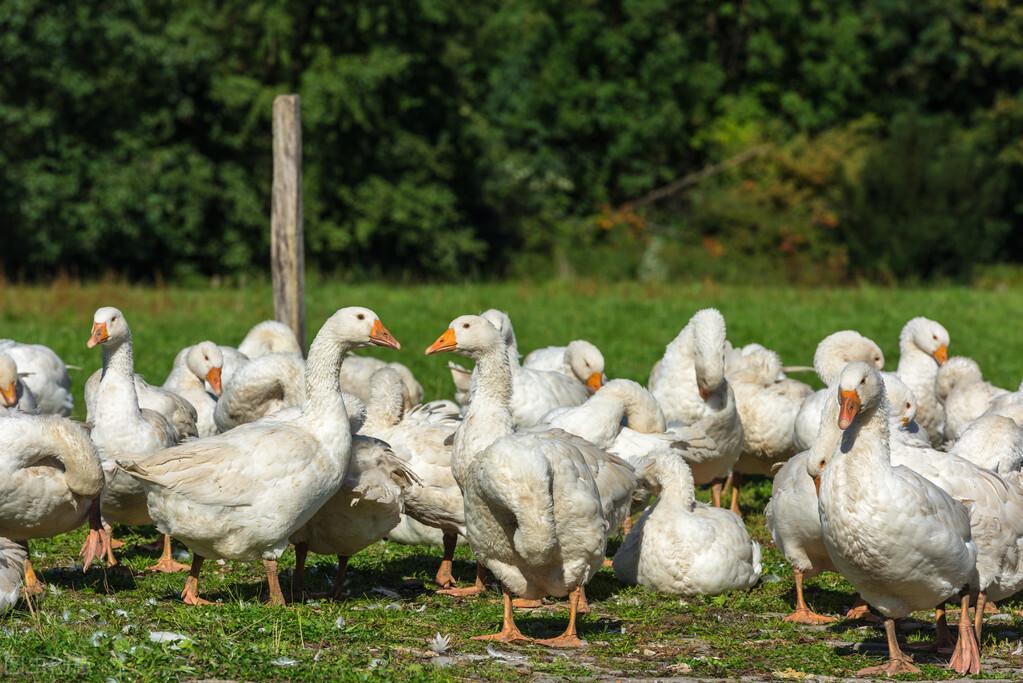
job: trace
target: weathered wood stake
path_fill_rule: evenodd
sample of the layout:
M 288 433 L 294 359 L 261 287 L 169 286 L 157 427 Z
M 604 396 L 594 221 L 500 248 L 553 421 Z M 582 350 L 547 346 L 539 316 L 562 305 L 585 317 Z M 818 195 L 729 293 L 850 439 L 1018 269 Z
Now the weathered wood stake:
M 271 218 L 271 262 L 275 319 L 289 326 L 297 336 L 300 346 L 305 350 L 304 269 L 304 252 L 302 204 L 302 153 L 300 99 L 298 95 L 279 95 L 273 101 L 273 176 Z

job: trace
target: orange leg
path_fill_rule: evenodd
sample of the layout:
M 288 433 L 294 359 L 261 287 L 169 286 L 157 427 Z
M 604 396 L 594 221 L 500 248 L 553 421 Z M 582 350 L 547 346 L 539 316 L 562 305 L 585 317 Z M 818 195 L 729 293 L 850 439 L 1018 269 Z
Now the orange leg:
M 453 588 L 438 590 L 436 593 L 456 597 L 465 597 L 477 595 L 485 591 L 486 587 L 484 581 L 484 577 L 485 569 L 482 564 L 477 563 L 477 570 L 475 583 L 472 587 L 462 588 Z
M 263 562 L 267 577 L 270 597 L 267 604 L 271 606 L 284 606 L 286 603 L 280 586 L 276 560 L 268 560 L 264 559 Z
M 845 616 L 846 620 L 862 620 L 870 622 L 880 622 L 881 620 L 869 610 L 869 606 L 861 597 L 857 596 L 853 606 L 849 609 Z
M 344 598 L 345 594 L 345 580 L 349 558 L 347 556 L 337 555 L 338 565 L 337 572 L 335 577 L 334 586 L 332 597 L 336 600 L 340 600 Z
M 796 604 L 794 612 L 784 618 L 785 621 L 802 624 L 815 625 L 825 624 L 835 622 L 836 618 L 818 614 L 809 609 L 805 601 L 803 585 L 803 570 L 794 569 L 796 597 Z
M 97 497 L 91 506 L 89 523 L 90 527 L 87 538 L 80 551 L 80 555 L 83 559 L 83 571 L 87 571 L 93 560 L 106 558 L 106 565 L 110 567 L 115 566 L 117 562 L 112 553 L 112 540 L 108 531 L 102 522 L 100 507 L 100 501 Z
M 856 672 L 856 676 L 875 676 L 882 675 L 889 676 L 908 673 L 920 673 L 919 669 L 913 665 L 912 657 L 902 652 L 898 645 L 894 620 L 890 618 L 885 618 L 884 623 L 889 652 L 889 660 L 883 665 L 865 668 Z
M 208 605 L 212 603 L 200 597 L 198 591 L 200 573 L 204 558 L 193 552 L 191 567 L 182 592 L 181 596 L 185 604 L 192 605 Z
M 961 613 L 958 627 L 959 637 L 949 664 L 949 668 L 962 675 L 971 674 L 976 674 L 980 672 L 980 650 L 973 624 L 969 616 L 969 608 L 970 596 L 966 592 L 961 599 Z
M 506 643 L 519 642 L 534 642 L 531 638 L 524 636 L 515 624 L 512 608 L 512 598 L 506 587 L 502 586 L 503 602 L 504 611 L 503 616 L 503 622 L 501 631 L 495 634 L 476 636 L 471 637 L 474 640 L 492 640 Z
M 732 476 L 732 492 L 730 510 L 741 517 L 742 515 L 739 505 L 739 499 L 742 482 L 742 475 L 737 472 L 733 472 Z
M 565 632 L 559 636 L 553 638 L 538 640 L 534 641 L 538 644 L 558 648 L 577 648 L 585 646 L 585 642 L 578 638 L 576 630 L 576 622 L 582 590 L 581 586 L 573 591 L 569 597 L 569 620 Z
M 457 585 L 452 573 L 452 568 L 454 555 L 457 543 L 457 535 L 446 531 L 443 535 L 443 544 L 444 552 L 441 564 L 436 574 L 435 581 L 440 588 L 453 588 Z
M 176 561 L 173 559 L 171 537 L 165 533 L 163 536 L 163 550 L 160 558 L 157 563 L 147 568 L 148 571 L 152 571 L 164 573 L 172 573 L 189 570 L 189 566 Z
M 22 595 L 30 597 L 38 595 L 44 592 L 45 588 L 44 584 L 39 579 L 35 572 L 30 558 L 28 541 L 19 542 L 25 550 L 26 554 L 26 558 L 23 565 L 24 571 L 24 582 L 21 590 Z
M 721 508 L 723 483 L 720 481 L 714 481 L 711 486 L 712 501 L 713 507 Z

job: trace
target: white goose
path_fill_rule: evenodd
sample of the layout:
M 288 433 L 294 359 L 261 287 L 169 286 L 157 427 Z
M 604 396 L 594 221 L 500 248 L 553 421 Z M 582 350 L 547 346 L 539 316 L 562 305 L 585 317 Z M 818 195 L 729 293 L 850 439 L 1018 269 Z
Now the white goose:
M 253 359 L 273 353 L 290 354 L 301 357 L 302 350 L 294 333 L 286 324 L 273 320 L 266 320 L 255 325 L 250 329 L 237 348 L 221 345 L 220 348 L 224 361 L 221 380 L 224 387 L 228 384 L 238 369 Z
M 466 417 L 455 433 L 453 470 L 465 496 L 467 539 L 477 558 L 499 579 L 504 594 L 503 629 L 495 635 L 475 637 L 507 642 L 529 640 L 515 626 L 512 611 L 512 593 L 529 599 L 569 595 L 569 624 L 561 636 L 536 642 L 554 647 L 579 647 L 582 643 L 576 633 L 575 621 L 583 586 L 602 566 L 609 525 L 591 464 L 596 460 L 635 487 L 635 477 L 631 467 L 581 439 L 560 430 L 545 432 L 515 432 L 511 404 L 513 378 L 507 349 L 500 332 L 484 318 L 470 315 L 456 318 L 426 353 L 453 351 L 474 358 L 473 397 Z
M 175 431 L 175 441 L 198 436 L 197 411 L 186 399 L 164 388 L 150 385 L 140 374 L 133 374 L 135 389 L 139 407 L 162 415 Z M 88 378 L 84 390 L 87 412 L 87 421 L 94 422 L 95 406 L 103 370 L 99 369 Z
M 872 340 L 853 330 L 841 330 L 825 337 L 818 345 L 814 355 L 813 365 L 818 377 L 825 387 L 809 396 L 803 403 L 797 416 L 794 428 L 794 444 L 798 451 L 807 450 L 813 445 L 822 422 L 822 412 L 828 399 L 835 393 L 827 388 L 835 385 L 846 364 L 856 361 L 863 361 L 880 370 L 884 367 L 885 358 L 879 346 Z
M 209 340 L 183 349 L 179 354 L 170 373 L 164 383 L 163 388 L 188 401 L 198 414 L 196 422 L 199 437 L 215 435 L 218 431 L 214 418 L 217 399 L 222 390 L 221 380 L 222 376 L 223 356 L 219 346 Z M 207 384 L 212 388 L 213 396 L 206 389 Z
M 5 352 L 0 351 L 0 416 L 9 413 L 19 412 L 24 413 L 37 413 L 37 406 L 34 394 L 24 382 L 14 359 Z
M 0 614 L 7 612 L 16 605 L 21 596 L 28 555 L 26 550 L 21 544 L 6 538 L 0 538 Z
M 373 344 L 400 348 L 372 310 L 358 307 L 342 308 L 326 321 L 311 345 L 306 370 L 306 399 L 301 409 L 258 420 L 216 436 L 192 441 L 136 460 L 119 463 L 126 474 L 144 486 L 150 515 L 160 529 L 182 540 L 193 552 L 192 568 L 181 597 L 188 604 L 203 604 L 198 592 L 199 576 L 204 559 L 212 556 L 244 561 L 262 558 L 267 572 L 271 604 L 284 604 L 277 575 L 277 560 L 288 545 L 288 540 L 340 489 L 351 458 L 351 434 L 349 421 L 338 383 L 339 369 L 348 351 Z
M 443 545 L 444 553 L 435 581 L 443 590 L 455 587 L 452 566 L 458 535 L 465 536 L 465 517 L 463 496 L 452 471 L 452 437 L 461 420 L 450 417 L 446 420 L 422 422 L 407 416 L 404 405 L 402 377 L 389 366 L 376 371 L 372 378 L 372 392 L 360 433 L 383 440 L 391 447 L 396 455 L 406 462 L 419 478 L 405 492 L 406 510 L 397 526 L 390 530 L 387 537 L 398 542 Z
M 403 394 L 405 409 L 409 409 L 423 402 L 424 392 L 422 386 L 415 378 L 412 372 L 405 365 L 395 362 L 386 362 L 376 358 L 365 356 L 350 356 L 342 367 L 341 380 L 341 386 L 342 390 L 356 397 L 364 403 L 368 403 L 373 386 L 372 379 L 375 372 L 385 367 L 389 367 L 398 375 L 402 382 Z
M 789 459 L 797 452 L 793 441 L 795 421 L 803 403 L 813 392 L 807 384 L 785 377 L 780 357 L 773 351 L 763 347 L 748 351 L 726 376 L 734 394 L 744 436 L 742 452 L 733 469 L 734 512 L 738 512 L 738 490 L 741 486 L 741 475 L 773 475 L 775 465 Z
M 574 340 L 566 346 L 551 346 L 534 350 L 527 355 L 522 363 L 523 367 L 539 370 L 557 372 L 577 379 L 588 387 L 594 393 L 604 384 L 605 361 L 604 356 L 596 346 L 585 340 Z
M 71 414 L 73 407 L 73 397 L 71 391 L 71 382 L 67 366 L 53 350 L 46 346 L 38 344 L 25 344 L 10 340 L 0 340 L 0 352 L 7 353 L 17 365 L 25 383 L 35 398 L 39 413 L 67 416 Z
M 338 564 L 333 593 L 334 600 L 343 598 L 345 574 L 350 556 L 383 539 L 399 522 L 403 508 L 405 492 L 417 482 L 416 476 L 404 461 L 397 457 L 385 442 L 370 437 L 356 436 L 352 438 L 350 463 L 340 490 L 324 503 L 307 523 L 291 535 L 290 540 L 295 546 L 296 558 L 293 588 L 298 595 L 304 594 L 304 579 L 306 559 L 309 552 L 337 555 Z
M 896 373 L 912 391 L 918 403 L 917 421 L 929 436 L 932 444 L 937 448 L 944 440 L 944 409 L 937 395 L 936 384 L 938 369 L 948 358 L 949 334 L 943 326 L 935 321 L 922 317 L 916 317 L 907 322 L 900 334 L 900 356 Z
M 760 545 L 751 539 L 740 518 L 730 511 L 697 503 L 690 467 L 682 460 L 665 452 L 649 457 L 645 478 L 655 481 L 659 489 L 658 497 L 634 526 L 615 555 L 613 564 L 616 577 L 626 585 L 642 585 L 662 593 L 681 595 L 714 595 L 733 590 L 745 590 L 756 584 L 762 572 Z
M 956 441 L 967 427 L 987 411 L 995 399 L 1010 392 L 984 381 L 979 365 L 971 358 L 956 356 L 948 359 L 938 370 L 936 378 L 936 396 L 943 404 L 945 413 L 944 438 L 948 441 Z
M 89 519 L 91 527 L 88 539 L 82 549 L 87 569 L 95 556 L 113 563 L 108 540 L 101 533 L 99 498 L 105 482 L 99 456 L 84 427 L 68 419 L 56 416 L 15 415 L 0 419 L 0 536 L 25 542 L 25 588 L 27 593 L 37 594 L 41 589 L 27 554 L 29 539 L 50 537 L 76 529 Z
M 668 344 L 663 357 L 652 370 L 648 385 L 651 392 L 660 405 L 666 420 L 670 425 L 679 424 L 699 431 L 708 438 L 715 448 L 698 461 L 689 460 L 696 486 L 711 484 L 715 503 L 719 505 L 722 484 L 739 458 L 743 443 L 743 430 L 733 393 L 724 373 L 724 358 L 726 346 L 726 330 L 724 318 L 717 309 L 703 309 L 695 314 L 672 342 Z
M 95 311 L 92 332 L 87 343 L 88 348 L 102 347 L 103 363 L 90 405 L 92 428 L 90 436 L 97 447 L 107 476 L 102 498 L 103 517 L 108 521 L 130 525 L 152 524 L 147 510 L 144 490 L 132 478 L 118 472 L 116 461 L 134 459 L 178 443 L 178 433 L 162 414 L 148 409 L 140 408 L 134 370 L 131 331 L 123 314 L 117 308 L 105 307 Z M 187 568 L 173 560 L 170 539 L 165 534 L 163 554 L 156 565 L 149 568 L 154 571 L 171 572 Z M 109 545 L 109 536 L 104 532 L 101 542 Z
M 230 380 L 225 383 L 214 410 L 214 421 L 219 431 L 225 432 L 240 425 L 255 421 L 289 407 L 301 405 L 305 398 L 305 363 L 300 355 L 292 353 L 270 353 L 258 357 L 235 369 Z
M 950 666 L 960 673 L 979 671 L 979 648 L 969 617 L 970 587 L 977 583 L 977 549 L 971 537 L 970 518 L 967 508 L 925 478 L 907 468 L 894 466 L 890 459 L 889 410 L 880 372 L 863 362 L 848 364 L 838 383 L 839 426 L 843 431 L 841 442 L 822 472 L 818 504 L 825 546 L 836 567 L 884 617 L 890 659 L 885 665 L 861 670 L 860 675 L 912 673 L 920 672 L 898 646 L 894 621 L 917 610 L 931 609 L 958 595 L 961 599 L 960 635 Z
M 1023 469 L 1023 430 L 1010 418 L 993 414 L 985 414 L 967 426 L 949 449 L 949 453 L 963 458 L 980 467 L 988 469 L 1004 476 Z
M 512 411 L 516 426 L 527 427 L 539 424 L 545 415 L 558 407 L 579 405 L 588 398 L 589 392 L 586 386 L 573 378 L 557 372 L 542 371 L 520 366 L 515 338 L 510 319 L 506 313 L 493 309 L 484 312 L 481 316 L 497 328 L 505 341 L 513 378 Z

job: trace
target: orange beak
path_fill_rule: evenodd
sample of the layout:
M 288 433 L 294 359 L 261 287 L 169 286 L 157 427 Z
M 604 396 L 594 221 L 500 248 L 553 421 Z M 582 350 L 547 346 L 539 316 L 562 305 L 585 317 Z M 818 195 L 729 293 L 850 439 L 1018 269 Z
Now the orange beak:
M 596 392 L 603 386 L 603 374 L 598 372 L 593 373 L 587 378 L 586 383 L 591 392 Z
M 848 428 L 859 411 L 861 406 L 861 402 L 857 393 L 852 390 L 844 390 L 840 392 L 840 412 L 838 424 L 840 428 L 844 430 Z
M 425 354 L 430 355 L 437 353 L 454 351 L 457 347 L 457 342 L 454 330 L 449 327 L 435 342 L 426 349 Z
M 711 394 L 710 390 L 702 386 L 698 386 L 698 391 L 701 399 L 705 401 L 709 398 Z
M 821 484 L 821 476 L 822 475 L 818 474 L 813 477 L 815 488 L 816 495 L 819 497 L 819 495 Z
M 903 428 L 908 428 L 910 423 L 910 419 L 907 417 L 902 417 L 901 420 L 901 424 Z
M 220 396 L 222 391 L 222 367 L 213 367 L 208 372 L 206 376 L 206 380 L 210 385 L 215 395 Z
M 933 356 L 939 366 L 944 364 L 948 358 L 948 349 L 947 345 L 942 345 L 934 352 Z
M 2 396 L 3 402 L 6 407 L 11 407 L 15 406 L 17 402 L 16 387 L 15 382 L 11 382 L 7 387 L 0 387 L 0 396 Z
M 371 343 L 378 346 L 383 346 L 399 350 L 401 348 L 400 344 L 387 328 L 386 328 L 379 319 L 375 320 L 371 331 L 370 338 Z
M 109 336 L 106 323 L 94 323 L 92 329 L 91 335 L 87 342 L 87 348 L 93 348 L 97 345 L 106 342 L 109 338 Z

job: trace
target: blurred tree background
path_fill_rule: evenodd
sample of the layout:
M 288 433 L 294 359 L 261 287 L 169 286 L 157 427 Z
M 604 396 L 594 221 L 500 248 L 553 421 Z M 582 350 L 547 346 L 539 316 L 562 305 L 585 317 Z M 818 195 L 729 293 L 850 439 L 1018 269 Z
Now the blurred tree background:
M 1023 260 L 1023 5 L 1005 0 L 749 0 L 740 2 L 645 0 L 381 0 L 334 3 L 262 0 L 83 0 L 74 3 L 0 0 L 0 259 L 7 278 L 118 274 L 142 281 L 265 273 L 268 261 L 271 101 L 278 93 L 299 92 L 303 107 L 305 222 L 309 265 L 326 274 L 434 279 L 577 276 L 843 284 L 862 278 L 892 282 L 973 278 L 979 268 Z

